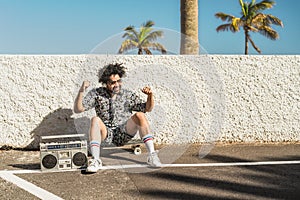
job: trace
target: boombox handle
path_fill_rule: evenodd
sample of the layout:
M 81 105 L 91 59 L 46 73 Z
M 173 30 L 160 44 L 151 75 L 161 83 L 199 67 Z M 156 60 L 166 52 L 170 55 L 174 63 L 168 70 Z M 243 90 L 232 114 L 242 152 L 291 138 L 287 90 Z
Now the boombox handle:
M 41 136 L 42 141 L 44 139 L 49 139 L 64 138 L 79 137 L 83 137 L 86 135 L 82 134 L 70 134 L 68 135 L 57 135 L 45 136 Z

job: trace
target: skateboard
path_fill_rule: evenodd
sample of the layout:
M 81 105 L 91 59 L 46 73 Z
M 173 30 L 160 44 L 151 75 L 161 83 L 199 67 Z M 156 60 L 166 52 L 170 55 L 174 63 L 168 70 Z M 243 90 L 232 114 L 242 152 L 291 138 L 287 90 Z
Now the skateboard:
M 122 146 L 117 146 L 105 145 L 104 148 L 107 149 L 123 149 L 131 152 L 136 155 L 138 155 L 142 154 L 142 149 L 143 151 L 142 145 L 145 143 L 138 141 L 132 141 L 130 142 L 129 142 Z
M 142 154 L 142 146 L 144 143 L 140 141 L 129 141 L 128 143 L 124 145 L 126 149 L 126 145 L 128 147 L 129 145 L 130 150 L 134 153 L 132 154 L 138 155 Z

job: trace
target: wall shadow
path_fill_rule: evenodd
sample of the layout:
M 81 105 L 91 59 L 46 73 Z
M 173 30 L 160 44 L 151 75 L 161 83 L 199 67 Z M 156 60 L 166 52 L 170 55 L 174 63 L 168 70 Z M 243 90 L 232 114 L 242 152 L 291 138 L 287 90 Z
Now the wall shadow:
M 72 117 L 73 113 L 72 109 L 68 109 L 60 108 L 50 113 L 46 116 L 44 118 L 40 124 L 33 130 L 30 132 L 32 140 L 31 143 L 27 145 L 24 149 L 25 150 L 37 150 L 39 149 L 39 145 L 41 141 L 40 137 L 43 136 L 57 135 L 78 134 L 78 132 L 75 125 L 75 119 Z M 82 117 L 80 118 L 76 118 L 76 125 L 79 126 L 82 124 L 83 126 L 90 123 L 90 119 L 87 117 Z M 85 134 L 85 139 L 87 138 L 88 130 L 86 130 L 84 134 Z

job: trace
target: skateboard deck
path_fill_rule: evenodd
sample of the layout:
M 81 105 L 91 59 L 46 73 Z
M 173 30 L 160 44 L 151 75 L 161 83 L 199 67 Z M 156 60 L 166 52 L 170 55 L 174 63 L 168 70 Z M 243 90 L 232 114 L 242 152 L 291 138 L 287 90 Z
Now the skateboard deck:
M 141 141 L 131 141 L 122 146 L 106 145 L 103 146 L 104 149 L 121 149 L 128 150 L 133 153 L 133 154 L 138 155 L 142 154 L 143 150 L 143 148 L 142 148 L 144 143 Z

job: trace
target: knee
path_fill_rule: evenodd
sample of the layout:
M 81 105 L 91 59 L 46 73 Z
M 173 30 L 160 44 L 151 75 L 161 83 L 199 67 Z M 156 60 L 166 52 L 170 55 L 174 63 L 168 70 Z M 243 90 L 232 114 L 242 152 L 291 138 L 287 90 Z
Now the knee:
M 136 112 L 135 115 L 137 119 L 141 121 L 142 120 L 146 120 L 145 114 L 141 112 Z
M 135 123 L 136 123 L 141 126 L 146 124 L 147 126 L 148 122 L 147 119 L 144 113 L 140 112 L 136 112 L 138 113 L 135 113 L 134 118 L 133 118 Z
M 98 124 L 102 121 L 101 120 L 99 117 L 95 116 L 91 118 L 91 123 L 92 125 L 97 124 Z

